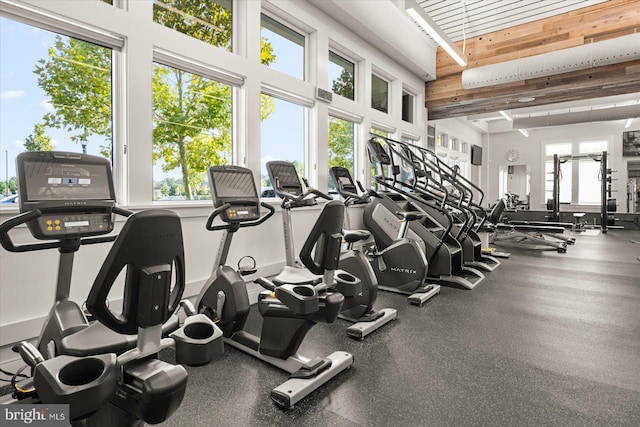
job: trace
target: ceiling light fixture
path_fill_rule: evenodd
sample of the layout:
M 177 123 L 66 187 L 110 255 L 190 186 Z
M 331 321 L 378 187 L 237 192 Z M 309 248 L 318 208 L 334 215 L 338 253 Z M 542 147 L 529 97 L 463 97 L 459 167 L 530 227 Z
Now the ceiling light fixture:
M 463 57 L 463 53 L 436 24 L 417 3 L 413 2 L 415 4 L 411 4 L 406 9 L 406 11 L 414 20 L 418 24 L 462 67 L 468 66 Z
M 509 121 L 513 121 L 513 117 L 508 113 L 506 111 L 500 110 L 499 112 L 505 119 Z
M 529 133 L 528 130 L 524 129 L 518 129 L 521 134 L 526 137 L 529 137 Z
M 631 124 L 633 120 L 633 118 L 630 118 L 626 120 L 624 127 L 625 129 L 630 128 Z

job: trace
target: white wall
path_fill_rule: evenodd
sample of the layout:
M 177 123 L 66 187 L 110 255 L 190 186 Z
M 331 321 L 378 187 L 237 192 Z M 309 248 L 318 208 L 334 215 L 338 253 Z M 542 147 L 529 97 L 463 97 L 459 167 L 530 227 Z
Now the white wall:
M 476 127 L 472 125 L 466 120 L 462 118 L 454 118 L 431 121 L 429 124 L 436 127 L 436 135 L 440 133 L 445 133 L 449 135 L 449 139 L 454 138 L 458 138 L 461 143 L 465 142 L 469 144 L 469 153 L 466 154 L 454 152 L 445 148 L 437 148 L 436 152 L 446 152 L 448 156 L 453 156 L 466 159 L 470 163 L 470 154 L 471 146 L 475 145 L 483 147 L 485 145 L 483 135 Z M 486 188 L 483 179 L 483 167 L 479 166 L 470 165 L 470 180 L 476 185 L 482 189 Z M 487 150 L 483 148 L 483 165 L 486 163 Z M 478 198 L 473 200 L 477 202 Z
M 622 158 L 622 134 L 624 130 L 624 121 L 613 121 L 556 127 L 529 129 L 530 137 L 525 137 L 516 131 L 493 133 L 486 136 L 487 141 L 488 161 L 485 168 L 487 177 L 487 201 L 492 202 L 498 199 L 498 173 L 500 166 L 515 165 L 529 165 L 531 177 L 531 210 L 545 210 L 544 188 L 544 160 L 543 143 L 548 142 L 604 140 L 609 141 L 609 166 L 614 172 L 613 190 L 618 190 L 612 197 L 617 199 L 619 212 L 626 210 L 626 194 L 625 187 L 627 172 L 627 163 L 631 158 Z M 563 205 L 563 209 L 573 210 L 578 209 L 589 212 L 599 212 L 600 206 L 567 206 Z M 511 149 L 519 150 L 520 156 L 518 161 L 511 163 L 505 159 L 505 153 Z
M 326 188 L 328 177 L 327 141 L 329 113 L 343 112 L 352 115 L 357 121 L 356 156 L 360 166 L 356 175 L 365 182 L 368 171 L 364 142 L 373 121 L 394 129 L 390 136 L 399 140 L 403 133 L 425 137 L 424 79 L 405 68 L 307 2 L 286 0 L 236 2 L 234 10 L 242 15 L 238 23 L 237 51 L 232 53 L 213 48 L 207 44 L 153 23 L 151 18 L 152 2 L 144 0 L 127 1 L 127 11 L 96 1 L 53 0 L 49 1 L 26 0 L 21 3 L 44 12 L 61 16 L 73 23 L 103 30 L 124 38 L 126 42 L 122 55 L 126 59 L 121 91 L 123 101 L 118 112 L 115 140 L 120 203 L 133 210 L 161 206 L 176 210 L 183 219 L 188 287 L 185 296 L 196 295 L 203 281 L 209 276 L 220 237 L 219 233 L 205 232 L 204 224 L 211 210 L 210 203 L 174 204 L 167 205 L 151 201 L 152 158 L 151 87 L 153 48 L 159 48 L 193 58 L 207 66 L 229 72 L 244 79 L 237 107 L 240 122 L 235 136 L 239 163 L 252 169 L 260 177 L 260 91 L 266 85 L 310 100 L 315 104 L 309 110 L 310 180 L 320 188 Z M 10 343 L 36 336 L 54 298 L 57 257 L 56 250 L 15 254 L 0 250 L 0 361 L 12 357 L 6 347 Z M 259 25 L 261 6 L 294 22 L 309 32 L 309 72 L 304 82 L 259 64 Z M 249 254 L 257 258 L 260 275 L 274 274 L 284 261 L 281 219 L 279 212 L 269 223 L 245 233 L 238 233 L 231 250 L 229 264 L 234 266 L 240 256 Z M 358 78 L 361 83 L 356 102 L 335 95 L 332 105 L 314 100 L 315 87 L 326 88 L 329 45 L 337 45 L 358 56 Z M 96 273 L 108 250 L 107 244 L 83 248 L 76 256 L 71 295 L 72 299 L 80 303 L 86 298 Z M 392 100 L 389 115 L 370 109 L 370 85 L 367 81 L 374 67 L 389 76 Z M 298 251 L 320 209 L 316 208 L 293 212 L 294 232 Z M 416 92 L 416 118 L 413 124 L 401 121 L 401 97 L 403 87 Z M 17 241 L 27 241 L 30 233 L 23 226 L 13 234 Z M 17 212 L 2 208 L 0 215 L 2 222 Z M 425 53 L 435 60 L 435 51 Z M 121 157 L 126 146 L 126 157 Z

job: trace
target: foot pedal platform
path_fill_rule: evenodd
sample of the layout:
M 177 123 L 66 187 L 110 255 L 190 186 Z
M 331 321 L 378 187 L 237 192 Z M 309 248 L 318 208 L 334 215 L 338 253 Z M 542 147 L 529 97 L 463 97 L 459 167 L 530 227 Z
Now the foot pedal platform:
M 510 257 L 511 253 L 505 252 L 501 252 L 495 251 L 490 254 L 494 257 L 499 258 L 505 258 L 505 259 Z
M 354 360 L 353 355 L 348 352 L 337 351 L 325 357 L 330 361 L 330 366 L 317 375 L 310 378 L 291 378 L 271 391 L 270 398 L 278 407 L 285 410 L 292 409 L 297 403 L 327 382 L 352 365 Z
M 408 298 L 409 303 L 420 306 L 433 297 L 439 293 L 441 289 L 441 286 L 436 284 L 430 284 L 423 287 L 423 291 L 412 293 Z
M 397 310 L 389 308 L 384 308 L 376 312 L 382 315 L 376 316 L 375 320 L 357 322 L 345 330 L 348 336 L 355 339 L 362 340 L 368 335 L 391 321 L 397 318 Z

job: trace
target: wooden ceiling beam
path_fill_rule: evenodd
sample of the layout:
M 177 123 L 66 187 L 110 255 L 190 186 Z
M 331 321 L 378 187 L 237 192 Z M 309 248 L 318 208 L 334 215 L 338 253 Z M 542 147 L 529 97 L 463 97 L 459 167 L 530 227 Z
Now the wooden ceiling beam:
M 640 91 L 639 61 L 611 65 L 552 76 L 475 89 L 463 89 L 461 77 L 463 69 L 439 47 L 436 58 L 436 80 L 425 83 L 425 105 L 428 109 L 429 120 L 490 112 L 526 106 L 517 100 L 523 97 L 536 97 L 535 101 L 525 104 L 529 106 L 551 104 L 561 102 L 602 97 Z M 470 68 L 499 63 L 619 37 L 640 32 L 640 5 L 637 0 L 613 0 L 556 16 L 468 39 L 466 43 L 466 58 Z M 462 42 L 458 42 L 458 47 L 462 48 Z

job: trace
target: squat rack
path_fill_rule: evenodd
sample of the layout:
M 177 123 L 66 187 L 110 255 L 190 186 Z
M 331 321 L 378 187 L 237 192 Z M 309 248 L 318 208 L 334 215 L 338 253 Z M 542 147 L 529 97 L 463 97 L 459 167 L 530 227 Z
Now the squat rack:
M 553 162 L 553 188 L 552 199 L 547 203 L 547 207 L 551 212 L 550 220 L 554 222 L 559 222 L 560 200 L 560 165 L 568 161 L 590 159 L 600 163 L 601 193 L 600 225 L 602 233 L 606 233 L 608 228 L 608 211 L 615 212 L 616 208 L 615 199 L 610 199 L 612 191 L 611 186 L 612 179 L 611 176 L 612 170 L 608 168 L 608 152 L 604 151 L 599 154 L 573 155 L 566 155 L 560 156 L 554 153 Z

